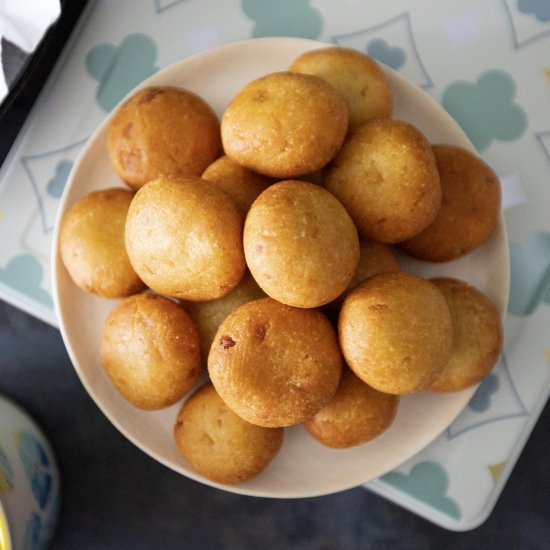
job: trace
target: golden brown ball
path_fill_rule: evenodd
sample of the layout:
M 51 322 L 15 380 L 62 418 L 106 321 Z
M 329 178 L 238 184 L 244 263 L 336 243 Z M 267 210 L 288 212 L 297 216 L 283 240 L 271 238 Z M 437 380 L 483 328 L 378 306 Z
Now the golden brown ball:
M 345 290 L 355 273 L 359 256 L 359 243 L 356 229 L 350 216 L 342 205 L 333 195 L 323 188 L 314 184 L 295 180 L 287 180 L 273 185 L 263 192 L 253 204 L 245 221 L 244 234 L 244 250 L 248 267 L 261 288 L 270 296 L 283 303 L 297 307 L 316 307 L 331 301 Z
M 197 472 L 212 481 L 225 484 L 234 484 L 243 482 L 257 475 L 269 465 L 282 446 L 284 432 L 283 428 L 265 428 L 248 423 L 228 408 L 209 382 L 192 395 L 184 404 L 178 414 L 174 429 L 174 439 L 179 450 Z
M 156 410 L 172 405 L 184 396 L 197 380 L 200 372 L 200 356 L 198 331 L 192 319 L 183 308 L 168 298 L 152 294 L 144 293 L 125 298 L 111 311 L 104 324 L 100 349 L 101 361 L 105 372 L 120 394 L 135 407 L 147 410 Z
M 360 239 L 360 255 L 357 269 L 355 275 L 350 284 L 350 290 L 368 278 L 378 274 L 395 272 L 401 270 L 400 262 L 395 252 L 392 247 L 379 242 Z
M 177 176 L 200 176 L 203 171 L 221 152 L 221 142 L 219 121 L 213 110 L 202 98 L 185 89 L 167 86 L 144 87 L 137 91 L 116 110 L 109 124 L 107 146 L 108 156 L 116 172 L 122 180 L 136 190 L 149 181 L 162 175 Z
M 265 293 L 261 289 L 249 272 L 246 272 L 241 281 L 232 291 L 224 296 L 213 300 L 192 302 L 184 302 L 184 306 L 196 323 L 200 335 L 201 355 L 204 363 L 206 363 L 212 342 L 219 327 L 228 315 L 243 304 L 253 300 L 265 297 Z
M 365 443 L 379 436 L 391 426 L 396 415 L 399 402 L 399 396 L 381 392 L 371 387 L 356 376 L 350 368 L 344 368 L 337 392 L 329 403 L 318 412 L 315 416 L 304 423 L 305 428 L 314 438 L 324 445 L 334 448 L 347 448 Z
M 223 400 L 234 412 L 249 422 L 266 427 L 282 427 L 300 423 L 311 417 L 331 399 L 338 386 L 342 365 L 342 360 L 335 331 L 324 315 L 319 310 L 295 308 L 284 305 L 270 298 L 264 298 L 244 304 L 227 317 L 218 330 L 211 348 L 208 360 L 208 369 L 212 383 Z
M 502 349 L 503 341 L 503 330 L 501 317 L 493 303 L 480 291 L 467 283 L 453 278 L 442 277 L 431 280 L 443 294 L 449 306 L 452 318 L 454 336 L 452 354 L 440 375 L 430 387 L 432 391 L 438 392 L 457 391 L 475 385 L 488 375 L 495 365 Z
M 339 319 L 339 339 L 345 359 L 357 376 L 374 388 L 386 393 L 405 394 L 426 390 L 438 378 L 451 355 L 453 340 L 453 331 L 450 310 L 443 295 L 433 283 L 418 276 L 403 272 L 375 275 L 354 288 L 344 300 Z
M 360 51 L 341 47 L 326 47 L 305 52 L 292 62 L 289 71 L 311 74 L 322 78 L 331 84 L 344 99 L 349 111 L 349 126 L 352 128 L 368 120 L 376 118 L 386 118 L 391 116 L 393 105 L 392 92 L 388 81 L 383 70 L 376 61 Z
M 106 298 L 114 298 L 127 296 L 142 290 L 146 286 L 136 273 L 130 262 L 125 248 L 124 231 L 127 213 L 134 193 L 121 188 L 110 188 L 92 192 L 78 200 L 63 216 L 60 232 L 60 252 L 63 263 L 75 284 L 85 291 Z
M 216 184 L 230 195 L 234 199 L 244 217 L 254 201 L 273 181 L 269 178 L 255 173 L 232 160 L 228 156 L 224 155 L 216 160 L 206 168 L 201 177 Z
M 331 160 L 341 147 L 348 127 L 348 111 L 344 101 L 332 86 L 322 79 L 311 75 L 288 72 L 269 73 L 249 83 L 236 94 L 222 116 L 221 128 L 223 147 L 229 157 L 253 171 L 280 179 L 294 178 L 320 169 Z
M 125 233 L 126 246 L 130 260 L 136 271 L 150 288 L 162 294 L 186 300 L 205 300 L 214 299 L 229 293 L 240 281 L 246 269 L 242 243 L 243 218 L 230 196 L 213 183 L 197 178 L 160 177 L 142 187 L 136 194 L 128 212 Z
M 344 299 L 348 292 L 356 286 L 368 278 L 377 274 L 395 272 L 401 270 L 400 262 L 392 247 L 375 241 L 368 241 L 361 238 L 359 260 L 355 275 L 345 291 L 338 297 L 323 308 L 331 320 L 337 318 Z
M 337 156 L 327 169 L 324 179 L 325 185 L 344 205 L 353 219 L 360 233 L 364 238 L 390 244 L 409 239 L 423 230 L 434 220 L 441 203 L 441 185 L 432 147 L 422 133 L 408 122 L 390 119 L 377 119 L 362 124 L 351 132 Z
M 501 190 L 498 177 L 490 167 L 477 155 L 461 147 L 446 145 L 435 145 L 433 148 L 441 181 L 442 195 L 441 208 L 432 223 L 419 234 L 400 245 L 409 254 L 422 260 L 443 262 L 458 258 L 481 246 L 493 235 L 499 222 L 501 201 Z

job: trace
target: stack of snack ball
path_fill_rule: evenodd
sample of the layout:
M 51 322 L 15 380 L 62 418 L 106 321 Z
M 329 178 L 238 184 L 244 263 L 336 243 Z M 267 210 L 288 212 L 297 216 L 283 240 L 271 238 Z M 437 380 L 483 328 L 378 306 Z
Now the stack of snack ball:
M 175 445 L 198 473 L 215 482 L 231 484 L 245 481 L 266 468 L 282 446 L 284 427 L 302 423 L 312 437 L 328 447 L 343 448 L 363 444 L 382 434 L 394 421 L 401 395 L 424 391 L 457 391 L 476 384 L 492 370 L 502 347 L 501 319 L 494 305 L 478 290 L 457 278 L 427 279 L 401 270 L 396 248 L 423 261 L 440 262 L 456 259 L 485 244 L 498 226 L 501 193 L 497 176 L 481 159 L 464 148 L 432 143 L 412 124 L 392 118 L 392 94 L 383 70 L 370 57 L 353 50 L 328 46 L 301 54 L 286 71 L 268 74 L 247 84 L 234 97 L 219 120 L 205 101 L 189 91 L 173 87 L 147 87 L 136 92 L 115 111 L 110 123 L 107 148 L 114 170 L 129 189 L 111 188 L 91 193 L 72 206 L 63 219 L 60 237 L 61 258 L 74 282 L 84 290 L 108 298 L 122 298 L 106 319 L 99 351 L 104 370 L 120 394 L 136 407 L 148 410 L 162 409 L 186 398 L 174 422 Z M 209 378 L 198 390 L 194 389 L 206 364 Z

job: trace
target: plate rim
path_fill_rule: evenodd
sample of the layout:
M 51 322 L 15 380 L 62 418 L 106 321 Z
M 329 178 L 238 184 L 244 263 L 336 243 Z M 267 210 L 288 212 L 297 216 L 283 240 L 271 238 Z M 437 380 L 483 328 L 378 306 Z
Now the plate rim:
M 203 484 L 237 494 L 269 498 L 305 498 L 331 494 L 362 485 L 382 475 L 370 476 L 345 484 L 305 493 L 298 490 L 275 494 L 248 488 L 246 482 L 234 485 L 221 484 L 207 479 L 190 468 L 184 471 L 182 466 L 175 465 L 169 460 L 150 448 L 128 431 L 110 410 L 104 406 L 102 400 L 92 388 L 86 376 L 81 369 L 79 360 L 68 335 L 64 322 L 63 307 L 59 285 L 59 271 L 63 268 L 59 252 L 59 237 L 61 220 L 68 207 L 69 197 L 80 166 L 99 136 L 105 132 L 118 107 L 139 89 L 151 85 L 163 85 L 156 82 L 165 79 L 167 75 L 185 65 L 189 66 L 208 56 L 216 56 L 222 51 L 238 50 L 260 42 L 276 47 L 281 45 L 288 46 L 296 44 L 302 46 L 303 50 L 326 47 L 341 47 L 332 43 L 301 38 L 285 37 L 261 37 L 230 42 L 186 57 L 161 69 L 134 88 L 107 114 L 97 126 L 77 156 L 63 192 L 56 214 L 52 236 L 51 263 L 52 292 L 55 313 L 64 344 L 76 372 L 86 391 L 101 411 L 123 436 L 149 456 L 178 473 Z M 453 131 L 472 152 L 477 153 L 472 143 L 459 125 L 435 99 L 415 84 L 390 67 L 379 63 L 384 72 L 405 88 L 412 90 L 442 118 L 453 125 Z M 510 268 L 507 231 L 501 212 L 497 230 L 502 241 L 505 268 L 502 300 L 499 308 L 502 319 L 505 315 L 510 284 Z M 464 396 L 464 404 L 452 419 L 439 431 L 433 434 L 413 453 L 386 468 L 385 474 L 420 452 L 441 435 L 464 409 L 478 386 L 461 391 Z M 179 404 L 189 397 L 193 391 L 189 391 Z

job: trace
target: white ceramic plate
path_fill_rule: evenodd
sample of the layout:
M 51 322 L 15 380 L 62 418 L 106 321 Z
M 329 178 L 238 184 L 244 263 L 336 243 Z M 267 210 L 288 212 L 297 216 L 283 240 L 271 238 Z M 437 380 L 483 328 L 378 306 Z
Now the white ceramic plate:
M 94 134 L 75 163 L 60 205 L 53 242 L 52 274 L 56 312 L 64 341 L 75 368 L 85 388 L 108 418 L 126 437 L 151 456 L 176 471 L 198 481 L 238 493 L 267 497 L 287 498 L 315 496 L 339 491 L 356 486 L 386 473 L 414 455 L 440 434 L 455 418 L 466 405 L 474 390 L 442 395 L 423 393 L 402 398 L 397 417 L 390 429 L 377 439 L 362 446 L 345 450 L 334 450 L 324 447 L 311 438 L 302 426 L 286 428 L 283 449 L 262 474 L 242 484 L 231 486 L 215 484 L 198 475 L 179 454 L 172 438 L 172 429 L 180 403 L 159 412 L 145 412 L 132 407 L 116 391 L 103 372 L 99 358 L 99 344 L 103 321 L 116 302 L 85 294 L 73 284 L 63 266 L 59 254 L 59 221 L 64 212 L 79 198 L 94 190 L 120 184 L 109 163 L 106 153 L 107 118 Z M 184 87 L 199 94 L 221 115 L 232 96 L 247 82 L 266 73 L 286 69 L 292 60 L 301 53 L 327 44 L 302 39 L 268 38 L 233 43 L 196 55 L 158 72 L 141 85 L 172 85 Z M 454 262 L 430 265 L 404 258 L 404 268 L 425 276 L 449 275 L 469 282 L 487 294 L 504 314 L 508 292 L 508 245 L 503 222 L 487 244 L 468 256 Z M 419 88 L 388 68 L 387 73 L 393 89 L 395 106 L 394 117 L 410 121 L 422 131 L 432 143 L 450 143 L 472 149 L 471 144 L 459 127 L 439 105 Z

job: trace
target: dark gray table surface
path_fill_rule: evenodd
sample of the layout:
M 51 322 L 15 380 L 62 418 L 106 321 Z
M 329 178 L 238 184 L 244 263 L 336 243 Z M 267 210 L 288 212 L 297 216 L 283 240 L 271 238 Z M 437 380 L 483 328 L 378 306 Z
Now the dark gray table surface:
M 433 548 L 544 549 L 550 545 L 550 487 L 548 469 L 550 407 L 546 406 L 491 516 L 482 526 L 465 533 L 448 532 L 362 488 L 317 498 L 292 500 L 274 500 L 239 496 L 202 485 L 179 475 L 155 461 L 124 438 L 110 423 L 87 394 L 74 371 L 58 330 L 0 301 L 0 392 L 16 401 L 33 416 L 45 432 L 57 455 L 62 477 L 62 514 L 53 545 L 53 549 L 257 549 L 418 549 Z M 21 93 L 0 124 L 0 164 L 13 141 L 34 97 Z M 48 72 L 45 66 L 42 71 L 44 79 Z

